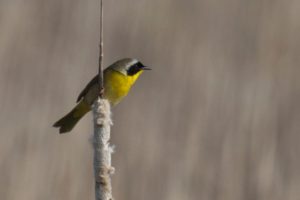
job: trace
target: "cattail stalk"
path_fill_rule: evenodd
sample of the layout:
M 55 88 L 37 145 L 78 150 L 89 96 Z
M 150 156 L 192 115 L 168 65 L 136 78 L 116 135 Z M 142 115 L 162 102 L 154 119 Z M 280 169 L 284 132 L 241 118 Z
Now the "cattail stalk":
M 112 200 L 112 196 L 111 177 L 115 169 L 111 166 L 111 155 L 113 151 L 113 147 L 109 145 L 110 135 L 110 128 L 112 124 L 111 117 L 110 105 L 108 101 L 104 99 L 98 98 L 93 107 L 94 121 L 94 164 L 95 188 L 95 192 L 96 200 Z
M 100 34 L 99 57 L 99 96 L 97 100 L 93 105 L 94 127 L 94 138 L 93 142 L 94 152 L 94 166 L 95 188 L 95 200 L 112 200 L 111 174 L 113 173 L 114 169 L 111 165 L 111 155 L 113 150 L 109 143 L 110 137 L 110 126 L 112 125 L 110 105 L 108 101 L 103 98 L 104 89 L 103 82 L 103 4 L 102 0 L 100 0 Z

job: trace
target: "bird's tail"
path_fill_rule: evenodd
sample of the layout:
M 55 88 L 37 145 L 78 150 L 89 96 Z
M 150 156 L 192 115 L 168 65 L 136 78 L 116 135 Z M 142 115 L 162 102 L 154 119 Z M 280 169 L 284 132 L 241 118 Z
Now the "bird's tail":
M 73 128 L 82 117 L 89 111 L 90 111 L 90 107 L 86 101 L 83 100 L 75 106 L 69 113 L 62 118 L 56 122 L 55 122 L 53 126 L 59 128 L 59 132 L 60 134 L 68 132 L 72 130 Z

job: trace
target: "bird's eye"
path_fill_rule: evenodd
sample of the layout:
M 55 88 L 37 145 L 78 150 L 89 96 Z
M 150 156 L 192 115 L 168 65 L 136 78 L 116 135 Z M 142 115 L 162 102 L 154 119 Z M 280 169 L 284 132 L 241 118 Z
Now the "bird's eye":
M 143 69 L 144 67 L 144 65 L 140 62 L 139 62 L 136 64 L 139 69 Z
M 136 64 L 130 67 L 127 71 L 127 75 L 131 76 L 136 74 L 137 73 L 142 70 L 141 64 L 140 66 L 139 63 Z

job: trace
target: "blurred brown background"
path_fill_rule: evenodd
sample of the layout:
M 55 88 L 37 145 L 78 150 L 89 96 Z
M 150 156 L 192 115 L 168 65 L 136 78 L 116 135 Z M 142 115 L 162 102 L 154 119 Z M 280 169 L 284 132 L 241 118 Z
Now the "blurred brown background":
M 179 0 L 129 0 L 125 1 L 105 0 L 105 66 L 120 58 L 135 57 L 155 70 L 144 73 L 127 98 L 113 110 L 114 125 L 112 132 L 112 143 L 116 145 L 116 152 L 113 156 L 113 165 L 117 168 L 113 180 L 113 192 L 116 200 L 130 200 L 134 199 L 149 200 L 157 199 L 172 200 L 296 200 L 300 199 L 300 104 L 300 1 L 294 0 L 191 0 L 187 1 Z M 99 1 L 59 0 L 0 0 L 0 176 L 0 200 L 78 200 L 94 198 L 91 139 L 92 131 L 92 119 L 90 114 L 82 120 L 70 134 L 60 135 L 51 125 L 74 106 L 77 95 L 97 71 L 99 32 Z

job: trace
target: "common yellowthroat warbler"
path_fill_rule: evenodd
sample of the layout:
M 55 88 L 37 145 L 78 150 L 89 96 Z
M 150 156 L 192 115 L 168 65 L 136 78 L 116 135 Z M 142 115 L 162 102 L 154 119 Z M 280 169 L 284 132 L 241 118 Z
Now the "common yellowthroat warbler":
M 124 58 L 114 63 L 104 70 L 103 74 L 104 88 L 104 98 L 108 100 L 113 107 L 120 102 L 128 93 L 131 87 L 142 73 L 145 70 L 151 70 L 147 67 L 142 64 L 142 63 L 135 59 L 129 58 Z M 71 131 L 76 124 L 86 113 L 90 111 L 93 103 L 97 98 L 99 93 L 98 78 L 97 74 L 87 85 L 84 89 L 79 95 L 77 99 L 78 104 L 66 115 L 55 123 L 53 126 L 59 128 L 59 133 L 65 133 Z

